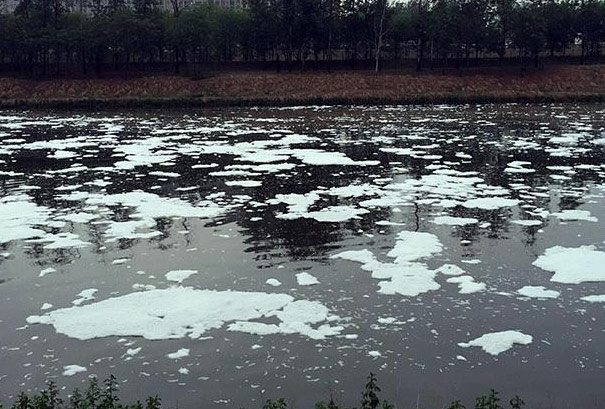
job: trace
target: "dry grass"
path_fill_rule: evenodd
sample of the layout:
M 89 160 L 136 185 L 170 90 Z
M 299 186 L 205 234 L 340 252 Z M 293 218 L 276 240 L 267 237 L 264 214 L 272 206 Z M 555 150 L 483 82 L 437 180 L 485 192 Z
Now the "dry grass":
M 83 106 L 93 102 L 108 105 L 208 105 L 291 104 L 328 102 L 333 103 L 395 103 L 532 101 L 605 100 L 605 66 L 562 66 L 520 75 L 521 70 L 505 71 L 497 70 L 462 76 L 425 73 L 419 75 L 388 73 L 377 75 L 367 72 L 340 72 L 331 74 L 318 72 L 296 73 L 225 73 L 197 81 L 186 78 L 170 76 L 141 78 L 129 80 L 110 79 L 31 81 L 6 78 L 0 78 L 0 106 L 39 105 L 60 105 L 64 103 Z

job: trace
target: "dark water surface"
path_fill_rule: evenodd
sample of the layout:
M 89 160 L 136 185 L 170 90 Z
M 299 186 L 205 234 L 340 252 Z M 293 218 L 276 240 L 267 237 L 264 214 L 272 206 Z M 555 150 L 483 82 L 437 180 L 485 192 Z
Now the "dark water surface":
M 294 409 L 332 397 L 346 405 L 357 405 L 366 373 L 376 371 L 386 397 L 403 407 L 440 408 L 453 399 L 463 399 L 469 407 L 473 397 L 496 387 L 506 400 L 517 393 L 533 408 L 602 408 L 605 401 L 605 269 L 605 105 L 520 105 L 251 109 L 161 112 L 81 113 L 0 112 L 0 402 L 8 403 L 15 392 L 40 388 L 48 378 L 71 389 L 84 384 L 89 376 L 117 375 L 125 399 L 159 393 L 168 407 L 259 407 L 266 398 L 285 397 Z M 485 349 L 463 344 L 495 332 Z M 166 356 L 180 350 L 185 357 Z

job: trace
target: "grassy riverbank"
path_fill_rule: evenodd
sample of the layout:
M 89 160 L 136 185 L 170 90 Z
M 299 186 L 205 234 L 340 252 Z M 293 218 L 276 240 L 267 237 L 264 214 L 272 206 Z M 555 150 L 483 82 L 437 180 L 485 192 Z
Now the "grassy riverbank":
M 122 107 L 179 107 L 220 106 L 348 104 L 475 103 L 504 102 L 576 102 L 605 101 L 605 65 L 588 66 L 557 66 L 535 71 L 523 71 L 519 69 L 497 69 L 467 70 L 461 76 L 458 72 L 408 73 L 386 72 L 377 75 L 370 72 L 354 72 L 320 73 L 316 72 L 282 73 L 253 72 L 219 73 L 197 80 L 174 76 L 162 76 L 125 79 L 63 79 L 36 81 L 0 77 L 0 108 L 31 107 L 99 108 Z

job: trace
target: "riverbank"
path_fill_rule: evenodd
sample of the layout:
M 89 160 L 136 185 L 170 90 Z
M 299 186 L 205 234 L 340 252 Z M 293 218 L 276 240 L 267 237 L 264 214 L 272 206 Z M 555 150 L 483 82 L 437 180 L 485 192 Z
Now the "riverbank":
M 499 70 L 466 71 L 461 77 L 458 72 L 417 74 L 388 72 L 377 75 L 370 72 L 347 72 L 329 73 L 315 72 L 293 73 L 243 72 L 237 73 L 219 73 L 197 80 L 174 76 L 162 76 L 128 79 L 64 79 L 37 81 L 0 77 L 0 108 L 101 108 L 124 107 L 206 107 L 229 106 L 275 106 L 329 104 L 406 104 L 528 102 L 605 102 L 605 65 L 589 66 L 556 66 L 537 71 Z

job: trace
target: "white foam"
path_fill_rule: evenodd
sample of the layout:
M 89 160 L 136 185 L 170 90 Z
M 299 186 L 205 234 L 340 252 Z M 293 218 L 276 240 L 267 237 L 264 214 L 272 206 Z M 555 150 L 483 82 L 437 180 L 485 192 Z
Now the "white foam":
M 459 343 L 458 345 L 463 348 L 474 347 L 481 347 L 486 352 L 495 356 L 512 348 L 515 344 L 528 345 L 533 342 L 533 337 L 516 330 L 508 330 L 499 332 L 489 333 L 470 341 L 467 343 Z
M 302 300 L 296 301 L 290 295 L 250 292 L 199 290 L 185 287 L 171 287 L 171 288 L 137 292 L 78 307 L 65 308 L 52 311 L 42 316 L 29 316 L 26 322 L 53 325 L 58 333 L 82 340 L 112 336 L 140 336 L 151 340 L 189 337 L 198 338 L 208 330 L 222 327 L 226 323 L 236 321 L 228 327 L 234 331 L 254 332 L 255 328 L 271 329 L 271 333 L 293 334 L 298 333 L 312 338 L 319 339 L 340 333 L 344 328 L 326 323 L 314 329 L 313 324 L 330 321 L 338 318 L 329 314 L 329 310 L 319 302 Z M 273 316 L 282 321 L 278 325 L 247 321 Z
M 271 278 L 266 280 L 266 284 L 270 285 L 275 287 L 280 286 L 283 284 L 278 280 L 274 278 Z
M 64 376 L 72 376 L 78 374 L 76 373 L 86 372 L 87 368 L 82 366 L 76 365 L 66 365 L 62 374 Z
M 338 258 L 362 263 L 361 269 L 372 272 L 372 277 L 383 281 L 379 281 L 379 293 L 388 294 L 399 294 L 405 296 L 416 296 L 420 294 L 439 289 L 440 285 L 435 280 L 438 270 L 430 270 L 425 264 L 417 261 L 432 256 L 442 251 L 442 246 L 436 235 L 430 233 L 403 231 L 398 234 L 398 239 L 393 249 L 387 255 L 395 259 L 393 263 L 379 262 L 371 251 L 365 249 L 361 250 L 346 251 L 330 256 L 334 259 Z
M 132 207 L 137 210 L 128 217 L 135 220 L 110 223 L 106 231 L 109 241 L 115 241 L 122 238 L 130 239 L 137 238 L 148 238 L 156 236 L 162 233 L 155 231 L 142 233 L 137 230 L 151 228 L 156 225 L 155 219 L 163 218 L 182 217 L 211 218 L 220 215 L 230 207 L 220 206 L 210 201 L 203 201 L 193 205 L 178 198 L 164 198 L 154 194 L 140 191 L 134 191 L 126 193 L 107 195 L 98 194 L 81 196 L 76 197 L 79 199 L 86 198 L 86 203 L 90 205 L 109 206 L 120 206 Z
M 440 216 L 433 219 L 433 223 L 441 225 L 463 226 L 465 225 L 474 224 L 479 222 L 479 220 L 475 218 L 467 218 L 447 216 Z
M 300 273 L 296 274 L 296 277 L 298 285 L 304 286 L 308 286 L 312 285 L 319 284 L 319 280 L 317 278 L 310 274 L 305 272 Z
M 517 291 L 520 295 L 532 298 L 557 298 L 560 296 L 560 292 L 553 290 L 548 290 L 543 286 L 524 286 Z
M 387 253 L 388 256 L 395 258 L 395 263 L 408 262 L 427 258 L 442 251 L 442 246 L 437 236 L 430 233 L 420 232 L 402 231 L 397 236 L 397 240 L 394 248 Z
M 51 274 L 57 271 L 57 270 L 51 267 L 48 267 L 48 268 L 41 270 L 39 274 L 39 277 L 43 277 L 49 274 Z
M 48 233 L 44 235 L 38 239 L 31 239 L 27 242 L 40 243 L 49 243 L 43 246 L 46 249 L 55 249 L 78 248 L 82 248 L 91 245 L 91 243 L 81 240 L 78 235 L 73 233 L 67 232 L 60 233 L 55 233 L 57 234 Z
M 98 293 L 98 289 L 92 288 L 83 290 L 76 296 L 80 297 L 71 302 L 73 304 L 77 306 L 82 304 L 83 302 L 88 301 L 95 299 L 94 294 Z
M 562 210 L 561 212 L 551 213 L 551 216 L 557 217 L 561 220 L 566 221 L 584 221 L 597 222 L 598 220 L 597 218 L 591 215 L 590 211 L 584 210 Z
M 510 222 L 512 223 L 527 227 L 537 226 L 542 225 L 542 221 L 538 220 L 514 220 Z
M 469 200 L 463 203 L 462 205 L 467 208 L 476 208 L 486 210 L 494 210 L 507 207 L 511 207 L 516 206 L 519 202 L 519 200 L 499 197 L 485 197 L 483 198 L 478 198 Z
M 192 275 L 196 274 L 199 272 L 196 270 L 172 270 L 174 271 L 170 271 L 165 274 L 165 278 L 170 281 L 176 282 L 180 284 L 181 283 Z
M 449 283 L 454 283 L 459 285 L 459 294 L 470 294 L 485 291 L 487 285 L 484 283 L 475 282 L 473 276 L 464 275 L 463 276 L 453 277 L 446 280 Z
M 190 349 L 184 348 L 182 348 L 172 353 L 167 354 L 166 356 L 171 359 L 178 359 L 183 358 L 189 356 L 190 352 Z
M 547 271 L 555 272 L 550 281 L 568 284 L 578 284 L 584 282 L 598 282 L 605 281 L 605 252 L 599 251 L 593 246 L 583 246 L 576 248 L 568 248 L 560 246 L 555 246 L 545 250 L 544 254 L 538 257 L 532 264 Z
M 603 295 L 593 295 L 581 297 L 581 300 L 593 303 L 605 303 L 605 294 L 601 294 Z
M 38 206 L 32 202 L 30 197 L 26 195 L 20 195 L 16 196 L 7 196 L 0 199 L 0 245 L 15 240 L 30 239 L 36 237 L 40 237 L 46 234 L 43 230 L 33 227 L 37 225 L 42 225 L 46 223 L 50 214 L 50 210 L 42 206 Z
M 348 166 L 352 165 L 361 166 L 367 166 L 378 165 L 380 161 L 354 161 L 341 152 L 330 152 L 313 149 L 298 149 L 292 151 L 292 155 L 300 160 L 304 163 L 311 165 L 324 166 L 331 165 Z
M 452 264 L 445 264 L 436 270 L 436 271 L 442 274 L 450 276 L 457 276 L 465 273 L 466 271 L 459 267 L 459 266 Z
M 262 182 L 260 181 L 246 180 L 240 180 L 238 181 L 227 181 L 224 183 L 228 186 L 251 187 L 257 187 L 262 186 Z

